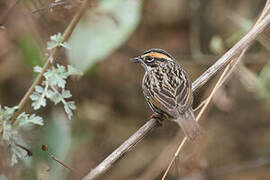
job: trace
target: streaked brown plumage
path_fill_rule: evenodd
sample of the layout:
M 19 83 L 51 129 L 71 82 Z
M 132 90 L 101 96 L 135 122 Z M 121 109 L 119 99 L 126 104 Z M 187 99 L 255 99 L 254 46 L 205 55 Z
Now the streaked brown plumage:
M 166 117 L 178 123 L 184 132 L 186 136 L 190 139 L 194 139 L 198 136 L 200 131 L 198 123 L 195 121 L 195 117 L 192 108 L 193 96 L 191 86 L 191 82 L 187 74 L 184 70 L 175 60 L 170 54 L 163 50 L 159 49 L 152 49 L 143 53 L 143 55 L 133 58 L 133 62 L 139 62 L 143 66 L 145 70 L 145 74 L 143 79 L 142 84 L 143 93 L 145 97 L 153 112 Z

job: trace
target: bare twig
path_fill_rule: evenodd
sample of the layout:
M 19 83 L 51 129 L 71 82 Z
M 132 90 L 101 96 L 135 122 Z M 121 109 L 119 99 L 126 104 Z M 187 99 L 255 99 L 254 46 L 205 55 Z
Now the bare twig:
M 215 74 L 228 64 L 231 60 L 239 55 L 245 48 L 249 47 L 252 42 L 254 42 L 255 38 L 263 31 L 269 26 L 270 20 L 270 14 L 259 23 L 253 28 L 236 44 L 226 53 L 213 65 L 198 78 L 193 82 L 192 87 L 193 92 L 198 89 L 211 79 Z M 157 126 L 158 122 L 154 119 L 151 119 L 128 139 L 119 147 L 114 151 L 102 162 L 95 168 L 90 171 L 82 180 L 92 180 L 98 178 L 112 167 L 114 163 L 118 160 L 133 147 L 152 129 Z
M 58 53 L 61 48 L 61 45 L 60 47 L 56 47 L 52 52 L 51 54 L 45 63 L 41 72 L 40 72 L 35 80 L 24 96 L 20 102 L 18 106 L 18 109 L 14 114 L 11 121 L 13 123 L 15 122 L 16 118 L 22 111 L 25 105 L 28 101 L 29 100 L 29 96 L 33 93 L 34 90 L 36 85 L 38 85 L 41 81 L 45 72 L 50 66 L 54 61 Z M 81 18 L 86 8 L 88 3 L 91 0 L 84 0 L 84 1 L 77 12 L 68 26 L 65 31 L 62 38 L 62 42 L 64 42 L 68 40 L 77 24 Z
M 85 180 L 96 179 L 113 166 L 114 163 L 122 157 L 130 150 L 152 129 L 158 126 L 157 120 L 156 119 L 152 119 L 150 120 L 128 139 L 119 147 L 113 152 L 101 163 L 86 176 L 82 179 Z
M 235 62 L 233 61 L 231 61 L 230 64 L 228 64 L 223 72 L 208 98 L 207 98 L 205 103 L 204 105 L 199 113 L 196 118 L 196 121 L 200 121 L 199 120 L 204 112 L 208 106 L 210 102 L 217 90 L 222 84 L 224 82 L 223 80 L 226 76 L 226 75 L 231 67 Z M 185 144 L 187 140 L 187 137 L 185 137 L 181 142 L 171 161 L 166 170 L 162 178 L 162 180 L 166 180 L 165 179 L 173 163 L 178 156 L 181 150 Z M 243 50 L 239 57 L 238 56 L 237 61 L 241 61 L 240 60 L 246 51 Z
M 63 6 L 69 4 L 69 2 L 63 1 L 61 2 L 53 2 L 48 5 L 49 6 L 39 8 L 32 11 L 32 13 L 36 13 L 47 10 L 51 10 L 56 7 L 61 6 Z
M 41 147 L 42 151 L 46 152 L 50 155 L 51 159 L 62 165 L 64 167 L 68 169 L 73 173 L 80 177 L 82 177 L 80 173 L 72 167 L 64 162 L 53 155 L 53 153 L 49 152 L 48 149 L 48 145 L 42 145 Z
M 238 63 L 242 58 L 242 57 L 248 48 L 248 46 L 244 48 L 239 56 L 235 61 L 233 60 L 228 64 L 223 72 L 215 86 L 210 95 L 207 99 L 206 102 L 196 118 L 196 121 L 198 121 L 205 110 L 206 108 L 209 104 L 216 91 L 219 87 L 223 85 L 224 81 L 229 77 L 235 68 Z M 165 179 L 173 163 L 178 156 L 180 152 L 187 140 L 187 137 L 185 137 L 180 144 L 177 150 L 167 168 L 162 178 L 162 180 L 166 180 Z M 254 28 L 255 28 L 257 24 L 263 20 L 267 14 L 267 13 L 269 10 L 269 5 L 268 7 L 269 2 L 268 0 L 260 16 L 257 21 L 253 27 Z

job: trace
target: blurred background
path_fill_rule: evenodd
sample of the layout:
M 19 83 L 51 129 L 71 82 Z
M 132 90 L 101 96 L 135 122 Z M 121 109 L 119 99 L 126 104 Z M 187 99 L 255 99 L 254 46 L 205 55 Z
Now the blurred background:
M 33 153 L 33 157 L 27 157 L 14 166 L 10 166 L 10 154 L 6 147 L 0 146 L 0 179 L 35 179 L 45 180 L 50 179 L 77 179 L 76 175 L 50 158 L 50 152 L 71 166 L 82 174 L 86 174 L 106 157 L 148 120 L 152 113 L 144 99 L 141 89 L 141 81 L 145 70 L 137 64 L 133 64 L 128 60 L 151 48 L 162 48 L 172 54 L 186 69 L 193 81 L 210 66 L 225 52 L 247 33 L 264 7 L 265 0 L 168 0 L 150 0 L 146 1 L 132 0 L 104 0 L 96 1 L 92 0 L 86 14 L 77 26 L 69 41 L 70 50 L 62 50 L 56 62 L 64 65 L 71 64 L 85 73 L 81 78 L 75 77 L 69 79 L 68 84 L 77 107 L 74 117 L 71 121 L 67 119 L 62 107 L 50 103 L 36 113 L 44 118 L 45 126 L 23 131 L 22 135 Z M 181 179 L 200 180 L 207 179 L 253 180 L 270 178 L 270 117 L 269 105 L 270 95 L 269 30 L 261 35 L 245 55 L 242 62 L 229 80 L 219 89 L 200 122 L 204 132 L 203 137 L 197 143 L 189 143 L 177 159 L 168 175 L 167 179 Z M 33 71 L 34 66 L 43 64 L 47 57 L 46 45 L 51 35 L 64 31 L 81 4 L 81 1 L 62 0 L 58 1 L 40 0 L 0 0 L 0 104 L 7 106 L 17 105 L 35 78 Z M 143 179 L 160 179 L 183 136 L 177 124 L 165 120 L 163 126 L 154 130 L 100 179 L 110 180 Z M 207 97 L 216 82 L 215 78 L 194 94 L 194 108 Z M 49 152 L 42 152 L 41 144 L 48 144 Z M 25 108 L 25 112 L 34 112 L 29 102 Z

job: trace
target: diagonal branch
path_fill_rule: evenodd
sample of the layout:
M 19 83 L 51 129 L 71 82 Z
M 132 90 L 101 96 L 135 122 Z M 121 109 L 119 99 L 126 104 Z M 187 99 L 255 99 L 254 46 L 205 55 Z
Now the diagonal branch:
M 198 115 L 197 115 L 196 119 L 197 123 L 200 119 L 202 115 L 208 106 L 211 100 L 220 86 L 222 85 L 224 81 L 223 81 L 230 69 L 236 62 L 236 61 L 240 61 L 245 52 L 245 50 L 243 50 L 238 58 L 234 61 L 235 60 L 230 61 L 230 64 L 228 64 L 223 72 L 220 77 L 212 91 L 209 96 L 206 100 L 206 101 Z M 184 138 L 179 145 L 178 148 L 170 162 L 162 178 L 162 180 L 166 180 L 165 179 L 172 165 L 176 159 L 179 155 L 180 151 L 182 150 L 184 146 L 187 141 L 187 137 L 184 137 Z
M 198 121 L 205 110 L 209 104 L 213 96 L 217 90 L 224 82 L 229 76 L 231 74 L 238 63 L 242 58 L 242 57 L 248 48 L 250 46 L 246 46 L 241 52 L 237 58 L 236 56 L 236 60 L 232 60 L 226 67 L 215 86 L 210 95 L 207 99 L 206 102 L 196 118 L 196 121 Z M 187 139 L 187 137 L 185 137 L 181 142 L 171 161 L 168 166 L 162 178 L 162 180 L 166 180 L 165 179 L 173 163 L 178 156 L 181 150 L 185 144 Z M 269 5 L 268 5 L 270 1 L 268 0 L 260 16 L 253 27 L 253 28 L 256 27 L 257 24 L 263 20 L 267 14 L 270 7 Z
M 259 23 L 255 26 L 236 44 L 207 70 L 198 78 L 193 82 L 192 87 L 193 92 L 198 89 L 206 83 L 218 72 L 231 62 L 235 58 L 240 55 L 243 50 L 247 48 L 253 43 L 257 36 L 269 26 L 270 22 L 270 15 L 268 15 Z M 129 151 L 145 136 L 150 132 L 153 128 L 158 127 L 158 123 L 156 119 L 151 119 L 136 132 L 119 147 L 114 151 L 102 162 L 95 168 L 90 171 L 82 180 L 91 180 L 96 179 L 113 167 L 114 163 L 122 157 Z
M 25 105 L 28 101 L 30 96 L 33 92 L 35 88 L 35 86 L 39 84 L 41 81 L 43 77 L 43 75 L 53 62 L 54 62 L 55 58 L 60 50 L 61 48 L 61 46 L 54 48 L 49 57 L 46 61 L 43 67 L 41 72 L 40 72 L 35 80 L 31 86 L 23 97 L 18 106 L 18 109 L 14 114 L 11 120 L 11 121 L 13 124 L 20 113 L 21 113 Z M 81 18 L 84 12 L 87 7 L 87 5 L 90 0 L 84 0 L 84 1 L 75 15 L 68 26 L 63 34 L 62 41 L 63 42 L 67 41 L 71 35 L 77 24 Z

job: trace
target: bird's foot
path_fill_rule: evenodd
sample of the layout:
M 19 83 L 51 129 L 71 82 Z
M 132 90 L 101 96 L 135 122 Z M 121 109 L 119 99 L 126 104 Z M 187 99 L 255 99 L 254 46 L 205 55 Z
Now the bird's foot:
M 157 126 L 162 126 L 162 122 L 164 118 L 161 114 L 154 113 L 151 115 L 151 119 L 156 119 L 157 121 Z

